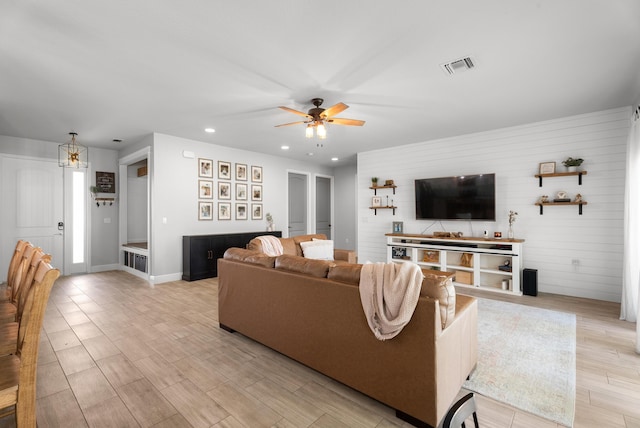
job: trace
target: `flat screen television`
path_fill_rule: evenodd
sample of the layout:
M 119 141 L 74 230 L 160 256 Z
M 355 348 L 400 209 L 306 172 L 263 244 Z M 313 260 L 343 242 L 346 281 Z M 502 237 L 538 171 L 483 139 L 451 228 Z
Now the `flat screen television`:
M 415 197 L 416 219 L 441 220 L 468 220 L 495 221 L 495 174 L 486 174 L 420 179 L 415 179 Z

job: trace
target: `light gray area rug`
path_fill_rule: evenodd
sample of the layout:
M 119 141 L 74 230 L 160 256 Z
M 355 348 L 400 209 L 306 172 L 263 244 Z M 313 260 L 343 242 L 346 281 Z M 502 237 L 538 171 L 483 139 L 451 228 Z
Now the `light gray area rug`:
M 576 381 L 576 316 L 571 314 L 480 298 L 478 302 L 478 324 L 479 358 L 477 367 L 463 387 L 479 394 L 569 427 L 573 425 L 575 409 Z

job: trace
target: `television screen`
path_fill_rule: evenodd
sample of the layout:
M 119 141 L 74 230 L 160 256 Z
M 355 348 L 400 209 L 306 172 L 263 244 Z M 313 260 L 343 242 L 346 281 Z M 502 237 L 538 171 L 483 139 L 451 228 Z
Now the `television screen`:
M 474 175 L 421 179 L 415 180 L 416 219 L 447 220 L 476 220 L 495 221 L 495 174 Z

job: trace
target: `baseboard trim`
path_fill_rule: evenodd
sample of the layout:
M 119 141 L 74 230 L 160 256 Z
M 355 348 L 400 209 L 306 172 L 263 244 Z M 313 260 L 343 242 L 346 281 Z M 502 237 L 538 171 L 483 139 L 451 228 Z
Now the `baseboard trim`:
M 174 274 L 158 275 L 154 275 L 150 276 L 149 279 L 153 284 L 158 284 L 168 282 L 178 281 L 182 280 L 182 273 L 172 273 Z
M 107 271 L 120 270 L 120 265 L 118 264 L 109 264 L 107 265 L 103 265 L 91 266 L 90 271 L 88 272 L 93 273 L 103 272 Z
M 435 428 L 430 425 L 420 420 L 401 411 L 397 410 L 396 411 L 396 417 L 416 427 L 421 428 Z

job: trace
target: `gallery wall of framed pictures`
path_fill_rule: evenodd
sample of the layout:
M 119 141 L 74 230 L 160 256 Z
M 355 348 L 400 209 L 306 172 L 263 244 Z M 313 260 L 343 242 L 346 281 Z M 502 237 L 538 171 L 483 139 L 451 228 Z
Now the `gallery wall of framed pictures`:
M 219 160 L 216 165 L 212 159 L 198 158 L 198 221 L 221 220 L 263 220 L 263 166 L 249 165 L 242 163 L 235 163 Z

